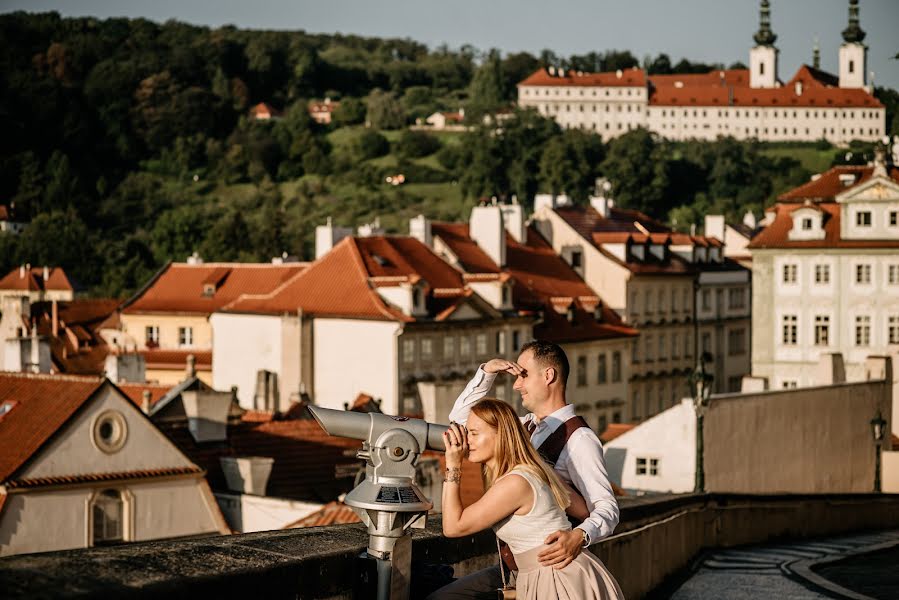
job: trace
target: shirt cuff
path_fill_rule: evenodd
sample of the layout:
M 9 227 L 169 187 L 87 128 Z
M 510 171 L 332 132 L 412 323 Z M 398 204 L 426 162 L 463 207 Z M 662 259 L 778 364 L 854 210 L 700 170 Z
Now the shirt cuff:
M 583 530 L 587 535 L 588 540 L 585 546 L 586 547 L 597 541 L 601 538 L 601 530 L 589 521 L 586 521 L 577 526 L 577 528 Z

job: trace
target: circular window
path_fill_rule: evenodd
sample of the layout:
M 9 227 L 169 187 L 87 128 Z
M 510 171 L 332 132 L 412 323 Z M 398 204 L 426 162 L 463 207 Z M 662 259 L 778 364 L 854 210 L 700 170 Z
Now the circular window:
M 112 453 L 121 449 L 126 441 L 127 435 L 127 424 L 122 414 L 116 411 L 109 411 L 101 413 L 95 420 L 93 427 L 93 439 L 96 446 L 101 450 L 107 453 Z

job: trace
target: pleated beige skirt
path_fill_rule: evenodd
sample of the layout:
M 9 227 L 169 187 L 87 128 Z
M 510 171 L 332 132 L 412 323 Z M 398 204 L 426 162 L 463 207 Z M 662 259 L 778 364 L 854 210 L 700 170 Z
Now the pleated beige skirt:
M 578 557 L 563 569 L 555 569 L 541 566 L 536 557 L 546 546 L 542 546 L 514 556 L 519 569 L 516 581 L 517 600 L 624 600 L 623 594 L 615 579 L 600 560 L 587 550 L 583 550 Z

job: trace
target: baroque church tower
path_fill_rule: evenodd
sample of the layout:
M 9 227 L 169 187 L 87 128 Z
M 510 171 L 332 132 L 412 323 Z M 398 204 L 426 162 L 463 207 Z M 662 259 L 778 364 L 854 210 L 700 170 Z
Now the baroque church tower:
M 778 50 L 774 45 L 777 37 L 772 31 L 770 25 L 770 5 L 768 0 L 762 0 L 760 10 L 760 27 L 753 37 L 756 44 L 750 51 L 750 88 L 776 88 L 779 84 L 777 71 L 778 59 Z
M 841 33 L 844 41 L 839 50 L 839 88 L 866 88 L 866 62 L 867 48 L 863 43 L 866 34 L 861 28 L 859 22 L 859 11 L 858 0 L 849 0 L 849 20 L 848 27 Z

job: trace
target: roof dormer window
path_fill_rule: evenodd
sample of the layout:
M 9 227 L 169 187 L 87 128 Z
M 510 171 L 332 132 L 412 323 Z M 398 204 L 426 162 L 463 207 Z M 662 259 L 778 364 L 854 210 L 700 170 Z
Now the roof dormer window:
M 810 231 L 813 227 L 813 220 L 810 218 L 803 218 L 802 221 L 802 230 L 805 231 Z
M 857 211 L 856 214 L 856 226 L 861 227 L 871 227 L 872 223 L 872 215 L 870 211 Z

